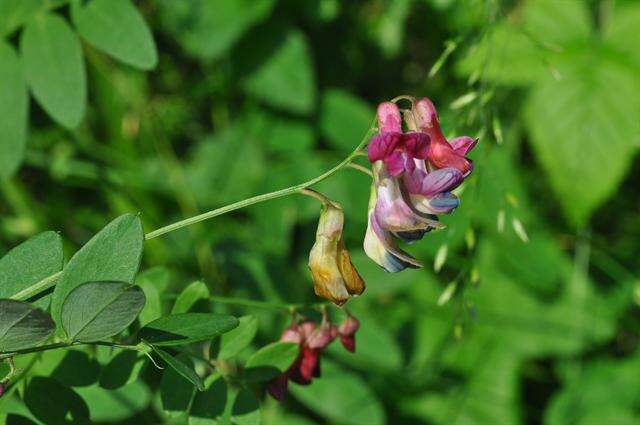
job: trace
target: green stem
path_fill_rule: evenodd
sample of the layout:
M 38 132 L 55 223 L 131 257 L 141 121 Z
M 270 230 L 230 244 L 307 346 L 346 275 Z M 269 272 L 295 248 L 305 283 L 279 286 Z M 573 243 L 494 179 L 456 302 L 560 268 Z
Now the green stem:
M 250 300 L 239 298 L 219 296 L 210 296 L 209 299 L 218 303 L 242 306 L 253 307 L 276 310 L 287 310 L 309 308 L 315 308 L 328 305 L 327 303 L 299 304 L 284 304 L 264 301 Z
M 358 155 L 360 151 L 366 144 L 371 134 L 375 127 L 375 121 L 374 121 L 359 144 L 343 161 L 324 173 L 310 180 L 287 188 L 259 195 L 206 212 L 165 226 L 146 234 L 144 239 L 149 240 L 165 234 L 194 224 L 247 206 L 297 193 L 326 179 L 345 167 Z
M 10 298 L 17 300 L 24 301 L 46 290 L 55 285 L 58 279 L 62 273 L 62 271 L 58 272 L 46 277 L 33 285 L 26 288 L 11 296 Z
M 80 342 L 70 343 L 64 342 L 54 343 L 37 347 L 19 350 L 12 352 L 0 354 L 0 360 L 11 358 L 17 355 L 28 354 L 32 353 L 52 350 L 62 348 L 67 348 L 72 346 L 93 345 L 109 346 L 110 347 L 140 351 L 145 351 L 144 348 L 137 345 L 127 345 L 114 343 L 103 341 L 92 342 L 84 343 Z

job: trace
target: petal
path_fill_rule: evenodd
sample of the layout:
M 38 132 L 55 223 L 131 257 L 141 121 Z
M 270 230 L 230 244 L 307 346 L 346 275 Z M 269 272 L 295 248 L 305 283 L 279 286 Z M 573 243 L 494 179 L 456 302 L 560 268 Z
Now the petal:
M 430 138 L 427 134 L 418 132 L 411 132 L 403 135 L 404 148 L 409 155 L 410 156 L 417 159 L 426 159 L 429 151 Z
M 390 175 L 395 177 L 401 175 L 405 170 L 406 156 L 403 152 L 395 151 L 386 157 L 384 161 L 385 166 L 387 171 Z
M 338 246 L 338 254 L 337 259 L 338 267 L 343 278 L 347 292 L 351 295 L 359 295 L 363 293 L 365 289 L 365 283 L 351 261 L 349 253 L 345 247 L 343 239 L 340 239 Z
M 448 142 L 432 139 L 430 146 L 428 157 L 429 161 L 437 168 L 443 168 L 450 167 L 455 168 L 462 172 L 463 176 L 467 176 L 472 170 L 472 162 L 463 156 L 456 153 Z
M 364 249 L 367 256 L 388 272 L 395 273 L 403 270 L 406 268 L 418 268 L 422 267 L 422 263 L 397 247 L 394 239 L 391 233 L 382 229 L 377 222 L 374 214 L 370 214 L 368 226 L 364 241 Z
M 449 192 L 445 192 L 439 194 L 434 197 L 427 197 L 420 195 L 411 195 L 412 205 L 419 211 L 426 214 L 448 214 L 458 207 L 460 202 L 457 196 Z
M 344 221 L 344 215 L 340 206 L 335 204 L 325 206 L 321 214 L 316 235 L 316 240 L 310 252 L 308 265 L 312 275 L 315 293 L 319 296 L 330 300 L 338 305 L 342 305 L 348 300 L 349 296 L 346 286 L 337 262 L 339 241 L 341 240 Z
M 318 350 L 315 350 L 308 347 L 303 347 L 301 361 L 299 369 L 302 379 L 308 382 L 314 377 L 317 373 L 319 358 L 320 354 Z
M 441 134 L 439 122 L 436 109 L 432 101 L 427 98 L 421 98 L 414 103 L 412 110 L 414 117 L 414 121 L 419 131 L 421 131 L 432 137 L 437 133 Z
M 381 134 L 392 132 L 402 132 L 402 122 L 400 112 L 398 107 L 395 103 L 389 102 L 384 102 L 379 105 L 377 111 L 377 117 L 379 130 Z
M 387 231 L 396 232 L 400 232 L 420 230 L 424 230 L 430 227 L 436 227 L 440 225 L 427 217 L 423 216 L 412 208 L 409 197 L 404 194 L 404 189 L 400 187 L 400 181 L 396 178 L 392 177 L 382 168 L 374 165 L 373 170 L 376 177 L 376 181 L 377 199 L 374 210 L 374 214 L 380 226 Z
M 468 136 L 461 136 L 450 140 L 449 142 L 454 151 L 459 155 L 463 155 L 464 156 L 475 147 L 479 140 L 478 138 L 472 138 Z
M 396 132 L 388 133 L 382 134 L 372 137 L 367 149 L 370 162 L 374 162 L 378 160 L 383 160 L 396 149 L 402 140 L 402 133 Z
M 353 335 L 341 335 L 340 337 L 340 341 L 343 346 L 347 351 L 351 352 L 355 352 L 356 346 L 355 335 L 351 334 Z
M 404 173 L 403 180 L 409 194 L 413 195 L 417 194 L 430 197 L 442 192 L 452 190 L 460 184 L 463 180 L 463 175 L 459 170 L 449 167 L 436 170 L 429 173 L 419 168 L 414 169 L 411 173 Z

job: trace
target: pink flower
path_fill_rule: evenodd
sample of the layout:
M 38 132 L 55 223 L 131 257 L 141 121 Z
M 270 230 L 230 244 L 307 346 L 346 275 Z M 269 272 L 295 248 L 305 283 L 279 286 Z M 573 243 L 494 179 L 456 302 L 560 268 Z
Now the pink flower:
M 465 156 L 477 144 L 478 140 L 467 136 L 457 137 L 448 142 L 442 133 L 436 109 L 430 99 L 426 98 L 422 98 L 415 102 L 412 109 L 413 117 L 416 126 L 419 131 L 429 136 L 431 141 L 429 151 L 427 156 L 430 163 L 437 168 L 443 168 L 450 167 L 459 170 L 465 177 L 469 175 L 473 168 L 473 162 Z
M 340 337 L 340 340 L 345 349 L 351 352 L 355 352 L 356 344 L 355 335 L 360 326 L 360 323 L 358 319 L 350 315 L 349 315 L 345 321 L 340 325 L 338 329 L 338 333 Z

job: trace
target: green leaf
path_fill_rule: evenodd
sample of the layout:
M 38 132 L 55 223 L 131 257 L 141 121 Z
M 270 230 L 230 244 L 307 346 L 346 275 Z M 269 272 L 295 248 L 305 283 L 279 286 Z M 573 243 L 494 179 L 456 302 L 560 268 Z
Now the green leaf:
M 285 36 L 281 43 L 277 45 L 275 51 L 254 71 L 247 77 L 243 84 L 245 91 L 268 104 L 292 112 L 302 114 L 308 114 L 312 112 L 315 100 L 315 83 L 308 43 L 304 35 L 298 31 L 290 31 Z
M 242 389 L 235 398 L 231 412 L 232 422 L 237 425 L 259 425 L 261 421 L 260 405 L 259 401 L 253 393 L 247 389 Z
M 162 305 L 160 292 L 154 283 L 148 280 L 144 280 L 136 279 L 141 282 L 138 285 L 144 293 L 146 301 L 145 305 L 139 315 L 140 326 L 143 326 L 150 322 L 159 318 L 162 316 Z
M 55 367 L 55 368 L 48 376 L 57 380 L 66 386 L 79 387 L 89 386 L 97 382 L 100 372 L 100 365 L 94 358 L 89 356 L 86 352 L 74 349 L 70 349 L 64 351 L 60 350 L 64 355 L 60 362 Z M 41 358 L 43 362 L 49 362 L 47 358 Z
M 322 133 L 333 147 L 346 151 L 352 151 L 362 138 L 369 127 L 374 116 L 374 112 L 367 103 L 347 92 L 336 89 L 330 89 L 323 93 L 320 109 L 320 128 Z
M 176 300 L 171 312 L 172 314 L 187 313 L 199 300 L 206 300 L 209 298 L 210 294 L 209 290 L 205 283 L 201 281 L 195 281 L 186 287 L 180 294 Z
M 160 397 L 163 409 L 169 416 L 173 417 L 181 415 L 188 411 L 196 391 L 196 389 L 192 383 L 184 379 L 182 375 L 172 368 L 166 368 L 163 373 L 160 384 Z M 181 361 L 188 367 L 193 369 L 193 363 L 186 353 L 177 357 Z
M 183 313 L 163 317 L 148 324 L 139 331 L 138 336 L 148 343 L 158 346 L 169 346 L 182 345 L 200 341 L 209 340 L 238 326 L 239 322 L 235 317 L 226 315 L 202 313 Z
M 126 214 L 117 218 L 110 223 L 97 234 L 74 255 L 66 266 L 55 288 L 51 305 L 51 311 L 53 319 L 60 327 L 62 305 L 69 293 L 75 288 L 83 283 L 95 281 L 117 281 L 129 283 L 133 282 L 141 260 L 143 245 L 143 235 L 142 226 L 138 217 L 130 214 Z
M 46 112 L 57 122 L 70 129 L 77 127 L 84 115 L 86 106 L 86 79 L 84 62 L 80 42 L 65 20 L 58 15 L 49 13 L 36 16 L 28 23 L 21 36 L 20 45 L 26 78 L 33 95 Z
M 49 378 L 39 377 L 34 377 L 30 381 L 25 392 L 24 399 L 25 404 L 36 418 L 46 424 L 57 425 L 72 423 L 77 424 L 89 424 L 90 415 L 89 410 L 84 400 L 73 390 L 59 383 L 55 380 Z
M 10 34 L 24 24 L 37 13 L 44 10 L 48 7 L 54 7 L 58 4 L 62 3 L 66 0 L 2 0 L 0 3 L 0 37 L 5 37 Z
M 165 363 L 181 376 L 194 385 L 195 385 L 198 390 L 203 391 L 204 389 L 204 385 L 202 380 L 192 368 L 177 358 L 172 356 L 165 351 L 153 345 L 152 344 L 152 348 Z
M 626 174 L 638 149 L 633 136 L 640 130 L 638 115 L 640 108 L 640 83 L 635 74 L 607 58 L 606 53 L 588 49 L 573 57 L 567 57 L 567 61 L 560 71 L 563 77 L 560 81 L 549 78 L 546 82 L 535 87 L 527 102 L 525 116 L 535 153 L 549 177 L 551 187 L 558 197 L 568 219 L 574 224 L 580 226 L 585 223 L 596 208 L 613 195 Z
M 258 2 L 251 0 L 218 0 L 214 2 L 203 0 L 192 0 L 188 2 L 178 2 L 171 0 L 162 0 L 158 1 L 160 17 L 164 27 L 177 39 L 187 52 L 203 60 L 210 61 L 218 58 L 229 50 L 234 44 L 251 26 L 267 17 L 274 5 L 275 0 L 263 0 Z
M 223 418 L 229 405 L 233 402 L 232 398 L 233 396 L 224 379 L 218 375 L 211 375 L 206 379 L 205 391 L 196 394 L 189 413 L 189 425 L 218 425 L 224 422 Z M 227 423 L 229 423 L 229 418 L 227 417 Z
M 112 358 L 102 369 L 99 379 L 99 383 L 100 387 L 110 390 L 116 389 L 136 381 L 147 364 L 147 357 L 143 354 L 130 350 L 123 350 Z
M 158 59 L 156 47 L 150 30 L 135 6 L 128 0 L 93 0 L 81 7 L 78 3 L 73 3 L 72 12 L 73 21 L 78 30 L 78 33 L 92 45 L 119 60 L 134 67 L 145 70 L 153 69 L 157 64 Z
M 143 412 L 149 407 L 152 397 L 151 392 L 143 380 L 137 380 L 115 390 L 108 391 L 97 385 L 86 387 L 76 389 L 77 393 L 84 399 L 88 407 L 91 419 L 91 423 L 121 423 L 125 420 Z
M 0 302 L 0 352 L 10 352 L 35 347 L 47 340 L 55 329 L 55 325 L 49 315 L 41 310 L 27 303 L 14 300 L 1 299 Z
M 0 93 L 3 93 L 0 97 L 0 178 L 6 178 L 12 176 L 20 166 L 24 156 L 27 132 L 28 114 L 28 95 L 25 81 L 19 59 L 12 47 L 4 42 L 0 41 Z
M 246 379 L 250 381 L 267 381 L 274 378 L 288 370 L 288 369 L 298 357 L 299 351 L 299 344 L 280 342 L 275 342 L 263 347 L 256 352 L 247 360 L 245 374 Z
M 143 308 L 145 301 L 144 294 L 140 288 L 123 282 L 102 281 L 100 282 L 88 282 L 77 287 L 69 293 L 62 306 L 61 323 L 70 341 L 90 342 L 96 341 L 116 335 L 128 327 L 135 319 Z
M 0 298 L 6 298 L 13 297 L 21 291 L 50 276 L 60 271 L 63 265 L 63 255 L 61 238 L 56 232 L 48 231 L 36 235 L 14 248 L 0 259 Z
M 626 5 L 616 4 L 612 12 L 610 18 L 605 24 L 603 31 L 603 38 L 607 44 L 612 46 L 620 55 L 623 60 L 631 60 L 636 67 L 640 68 L 640 52 L 637 47 L 640 42 L 640 33 L 637 29 L 640 24 L 640 6 L 637 4 L 630 4 Z
M 220 340 L 220 349 L 217 358 L 221 360 L 226 360 L 232 358 L 238 354 L 249 345 L 254 338 L 258 329 L 258 319 L 254 316 L 244 316 L 239 318 L 239 323 L 238 327 L 223 335 Z
M 371 389 L 357 376 L 348 371 L 341 368 L 335 363 L 323 359 L 322 368 L 322 378 L 315 380 L 311 386 L 300 386 L 294 385 L 290 386 L 290 391 L 299 401 L 317 414 L 334 423 L 339 423 L 347 425 L 359 425 L 364 424 L 373 425 L 386 423 L 383 406 Z

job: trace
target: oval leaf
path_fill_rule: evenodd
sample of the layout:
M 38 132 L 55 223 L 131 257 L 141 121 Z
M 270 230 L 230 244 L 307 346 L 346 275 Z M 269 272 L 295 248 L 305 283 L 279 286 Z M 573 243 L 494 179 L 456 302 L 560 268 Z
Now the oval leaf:
M 217 358 L 221 360 L 229 359 L 235 356 L 250 344 L 256 334 L 258 327 L 258 319 L 254 316 L 246 316 L 239 318 L 239 326 L 231 331 L 223 335 L 220 340 L 220 349 Z
M 195 387 L 190 380 L 185 380 L 182 375 L 173 368 L 166 368 L 163 372 L 160 384 L 160 396 L 163 410 L 170 416 L 179 416 L 184 414 L 189 409 L 196 391 Z M 176 359 L 181 361 L 187 366 L 193 369 L 193 363 L 187 354 L 182 354 Z
M 252 381 L 266 381 L 274 378 L 280 374 L 285 372 L 294 362 L 298 358 L 299 350 L 298 344 L 282 342 L 276 342 L 263 347 L 251 356 L 247 361 L 245 375 L 246 379 Z
M 9 251 L 0 261 L 0 298 L 9 298 L 22 299 L 19 295 L 21 291 L 61 270 L 63 265 L 63 255 L 61 238 L 56 232 L 48 231 L 36 235 Z
M 28 95 L 26 85 L 18 58 L 12 47 L 4 42 L 0 42 L 0 93 L 3 93 L 0 97 L 0 177 L 5 178 L 12 176 L 19 167 L 23 159 L 26 141 L 28 114 Z
M 209 340 L 238 326 L 239 322 L 235 317 L 226 315 L 202 313 L 182 313 L 184 314 L 169 315 L 156 320 L 143 327 L 139 332 L 139 337 L 149 343 L 158 346 L 168 346 L 181 345 L 205 340 Z
M 79 34 L 91 44 L 114 58 L 139 69 L 147 70 L 155 67 L 158 59 L 156 47 L 151 32 L 143 18 L 134 5 L 128 0 L 93 0 L 84 7 L 75 2 L 72 11 L 73 21 L 78 30 Z
M 199 391 L 204 391 L 204 385 L 202 380 L 196 373 L 192 368 L 163 350 L 154 346 L 152 346 L 153 349 L 164 362 L 176 372 L 183 377 L 196 386 Z
M 62 305 L 69 293 L 78 286 L 86 282 L 105 281 L 114 281 L 132 283 L 139 267 L 143 246 L 143 232 L 139 218 L 131 214 L 125 214 L 115 219 L 104 228 L 73 256 L 65 268 L 54 291 L 51 306 L 52 317 L 56 323 L 61 324 L 61 311 Z
M 63 305 L 61 314 L 62 326 L 71 341 L 91 342 L 113 336 L 121 332 L 133 322 L 144 306 L 145 300 L 143 291 L 138 287 L 122 282 L 103 281 L 105 282 L 89 282 L 74 289 L 66 299 Z
M 59 383 L 55 379 L 40 377 L 35 377 L 30 380 L 24 396 L 24 402 L 34 416 L 45 424 L 66 424 L 71 423 L 84 424 L 88 424 L 90 415 L 87 405 L 84 401 L 74 390 Z
M 185 313 L 189 311 L 198 301 L 208 299 L 210 295 L 209 290 L 204 282 L 200 281 L 195 281 L 190 284 L 181 292 L 176 301 L 171 312 L 172 314 Z
M 20 44 L 26 77 L 30 88 L 35 98 L 43 108 L 55 121 L 68 128 L 75 128 L 80 122 L 85 112 L 86 102 L 86 82 L 85 67 L 80 43 L 78 38 L 63 18 L 54 14 L 42 14 L 36 16 L 28 23 L 21 36 Z
M 4 299 L 0 301 L 0 352 L 11 352 L 34 347 L 40 344 L 49 338 L 55 328 L 55 325 L 49 315 L 27 303 L 14 300 Z

